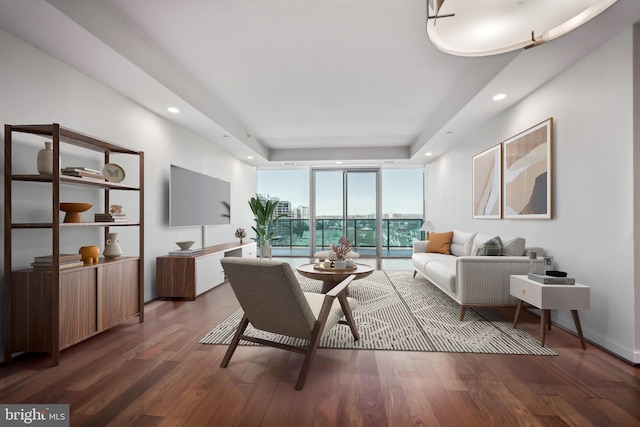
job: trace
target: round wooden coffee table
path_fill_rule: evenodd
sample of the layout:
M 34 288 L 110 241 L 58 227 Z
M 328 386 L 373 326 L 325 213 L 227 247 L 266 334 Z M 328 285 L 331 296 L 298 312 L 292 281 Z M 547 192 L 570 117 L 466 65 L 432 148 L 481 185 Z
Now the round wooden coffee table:
M 318 268 L 316 263 L 311 263 L 309 264 L 304 264 L 298 267 L 297 270 L 302 276 L 312 279 L 323 281 L 322 288 L 322 293 L 326 293 L 343 280 L 352 275 L 356 276 L 354 280 L 362 279 L 372 274 L 374 270 L 374 268 L 368 265 L 362 264 L 356 264 L 353 269 Z

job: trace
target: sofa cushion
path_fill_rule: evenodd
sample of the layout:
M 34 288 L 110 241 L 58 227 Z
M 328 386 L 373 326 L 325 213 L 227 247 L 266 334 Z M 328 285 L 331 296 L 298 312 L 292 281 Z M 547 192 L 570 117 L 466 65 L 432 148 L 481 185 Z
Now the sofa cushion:
M 425 270 L 426 275 L 429 280 L 447 292 L 454 294 L 457 292 L 456 279 L 456 260 L 452 257 L 453 259 L 446 261 L 434 261 L 427 264 Z
M 427 253 L 433 253 L 450 254 L 450 246 L 453 235 L 453 231 L 440 233 L 431 232 L 429 236 L 429 242 L 427 248 Z
M 475 235 L 478 233 L 472 232 L 465 232 L 457 230 L 453 230 L 453 236 L 450 247 L 450 251 L 451 255 L 460 256 L 466 256 L 471 255 L 472 246 L 474 241 Z
M 500 237 L 497 236 L 479 245 L 477 251 L 472 255 L 479 256 L 500 256 L 502 252 L 502 243 Z
M 510 238 L 506 237 L 502 239 L 502 246 L 503 244 L 502 253 L 503 256 L 523 256 L 525 249 L 525 239 L 520 237 Z

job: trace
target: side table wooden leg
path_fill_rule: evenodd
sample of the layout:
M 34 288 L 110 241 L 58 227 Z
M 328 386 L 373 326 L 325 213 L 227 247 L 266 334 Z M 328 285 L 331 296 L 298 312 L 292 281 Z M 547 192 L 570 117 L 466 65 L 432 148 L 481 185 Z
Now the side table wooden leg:
M 550 321 L 550 310 L 546 309 L 542 309 L 544 310 L 541 310 L 541 324 L 540 322 L 541 340 L 540 338 L 541 346 L 544 347 L 545 346 L 545 342 L 547 325 Z
M 519 301 L 517 305 L 513 323 L 513 325 L 514 329 L 517 325 L 519 318 L 520 313 L 524 303 L 524 301 L 520 300 Z
M 586 343 L 585 343 L 583 335 L 579 318 L 578 311 L 576 310 L 571 310 L 572 315 L 576 329 L 582 348 L 586 350 Z

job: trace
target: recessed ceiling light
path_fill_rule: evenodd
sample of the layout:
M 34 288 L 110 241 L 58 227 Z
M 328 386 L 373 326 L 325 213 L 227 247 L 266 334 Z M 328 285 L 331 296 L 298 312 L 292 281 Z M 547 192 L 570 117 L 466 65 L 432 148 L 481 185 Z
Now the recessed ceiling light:
M 507 95 L 503 93 L 499 93 L 499 94 L 494 95 L 492 99 L 495 101 L 497 101 L 505 99 Z
M 425 156 L 431 156 L 434 154 L 432 152 L 429 152 L 425 153 Z
M 180 110 L 178 108 L 174 107 L 169 107 L 168 110 L 171 113 L 176 114 L 180 112 Z
M 251 160 L 255 158 L 252 156 L 247 156 L 247 159 Z
M 338 165 L 343 163 L 341 162 L 343 161 L 336 161 L 335 164 L 339 164 Z

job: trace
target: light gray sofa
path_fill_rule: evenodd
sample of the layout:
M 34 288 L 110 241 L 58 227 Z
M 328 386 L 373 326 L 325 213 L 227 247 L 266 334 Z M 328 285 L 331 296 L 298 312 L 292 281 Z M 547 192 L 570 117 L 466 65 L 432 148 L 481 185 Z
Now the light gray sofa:
M 496 236 L 479 233 L 454 230 L 449 255 L 438 253 L 426 253 L 428 241 L 416 241 L 413 245 L 412 263 L 414 268 L 414 276 L 419 273 L 461 305 L 460 320 L 463 320 L 467 307 L 480 306 L 496 307 L 516 305 L 517 300 L 509 294 L 509 275 L 528 274 L 530 263 L 528 252 L 534 250 L 541 256 L 542 248 L 525 248 L 525 238 L 501 238 L 503 246 L 501 256 L 473 256 L 478 247 Z

